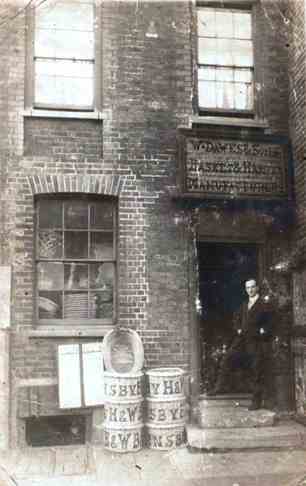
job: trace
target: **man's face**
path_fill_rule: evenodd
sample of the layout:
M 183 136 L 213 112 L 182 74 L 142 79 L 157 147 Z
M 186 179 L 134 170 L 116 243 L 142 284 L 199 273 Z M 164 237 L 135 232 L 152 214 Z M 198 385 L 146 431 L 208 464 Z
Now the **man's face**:
M 251 281 L 247 281 L 245 285 L 246 291 L 249 297 L 255 297 L 258 293 L 258 288 L 257 284 L 255 280 L 249 280 Z

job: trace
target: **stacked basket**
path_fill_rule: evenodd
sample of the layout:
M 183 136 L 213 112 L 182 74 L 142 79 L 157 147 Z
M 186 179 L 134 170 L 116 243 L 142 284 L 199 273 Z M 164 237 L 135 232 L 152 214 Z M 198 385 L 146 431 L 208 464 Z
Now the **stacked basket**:
M 104 447 L 113 452 L 129 452 L 141 450 L 143 443 L 143 431 L 144 427 L 143 414 L 143 372 L 141 371 L 143 364 L 143 349 L 141 341 L 136 332 L 128 329 L 111 330 L 105 337 L 103 343 L 103 350 L 105 367 L 107 371 L 104 374 L 104 421 L 103 425 L 104 443 Z
M 110 372 L 105 372 L 104 377 L 104 386 L 105 400 L 104 407 L 105 418 L 103 427 L 104 431 L 104 447 L 109 450 L 116 452 L 126 452 L 137 451 L 142 448 L 143 428 L 143 409 L 142 386 L 143 372 L 123 374 L 117 374 Z
M 146 433 L 149 448 L 154 449 L 166 450 L 184 445 L 185 441 L 186 405 L 186 399 L 184 395 L 184 371 L 179 368 L 159 368 L 146 371 L 147 398 L 146 399 Z

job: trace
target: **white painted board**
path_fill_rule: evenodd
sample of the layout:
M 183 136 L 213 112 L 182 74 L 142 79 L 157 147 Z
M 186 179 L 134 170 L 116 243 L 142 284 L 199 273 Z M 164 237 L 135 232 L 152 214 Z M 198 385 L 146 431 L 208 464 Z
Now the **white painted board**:
M 0 328 L 6 328 L 10 327 L 11 321 L 11 266 L 0 265 L 0 306 L 1 310 L 0 317 Z
M 95 406 L 104 404 L 103 387 L 103 373 L 104 369 L 103 364 L 102 343 L 98 342 L 94 342 L 92 343 L 84 343 L 82 346 L 83 372 L 84 398 L 85 406 Z
M 58 345 L 58 372 L 59 378 L 58 382 L 59 392 L 59 408 L 78 408 L 82 406 L 81 380 L 80 357 L 80 348 L 78 344 L 73 345 Z

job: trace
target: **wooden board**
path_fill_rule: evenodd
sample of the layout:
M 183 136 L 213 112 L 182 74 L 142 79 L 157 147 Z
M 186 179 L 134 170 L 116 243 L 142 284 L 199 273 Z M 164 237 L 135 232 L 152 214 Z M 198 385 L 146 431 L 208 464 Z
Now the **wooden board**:
M 82 406 L 81 377 L 80 354 L 80 346 L 77 344 L 69 345 L 58 345 L 58 367 L 59 383 L 58 387 L 59 393 L 59 408 L 78 408 Z
M 103 365 L 102 342 L 92 342 L 92 343 L 61 345 L 58 346 L 58 376 L 59 408 L 77 408 L 103 405 L 104 401 L 103 392 Z
M 103 389 L 103 364 L 102 343 L 98 342 L 94 342 L 92 343 L 84 343 L 82 346 L 83 377 L 84 391 L 84 402 L 85 406 L 95 406 L 104 404 Z

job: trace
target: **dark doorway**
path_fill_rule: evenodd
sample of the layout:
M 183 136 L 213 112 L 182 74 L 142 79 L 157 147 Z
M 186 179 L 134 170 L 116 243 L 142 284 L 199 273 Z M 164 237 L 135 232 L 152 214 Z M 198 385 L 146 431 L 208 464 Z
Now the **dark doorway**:
M 201 324 L 202 360 L 202 391 L 206 392 L 211 390 L 215 383 L 221 359 L 231 341 L 233 334 L 233 318 L 235 312 L 246 297 L 244 289 L 244 282 L 251 278 L 259 278 L 259 256 L 258 245 L 254 244 L 228 243 L 212 243 L 198 241 L 199 285 L 201 307 Z M 247 377 L 236 377 L 233 392 L 248 392 Z

